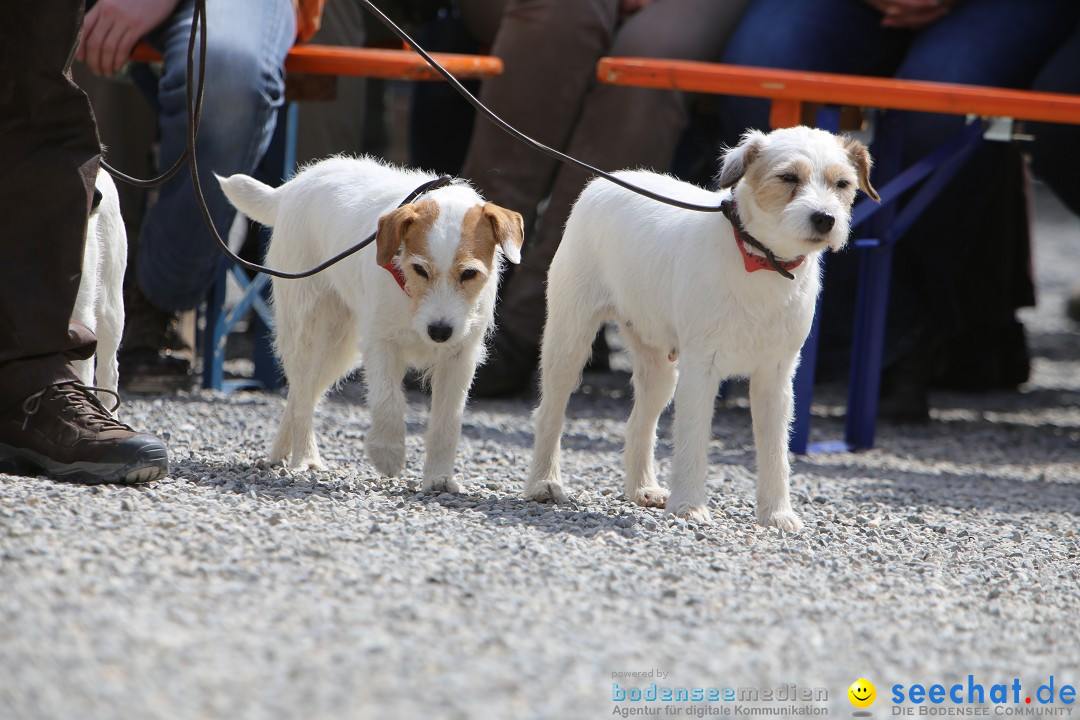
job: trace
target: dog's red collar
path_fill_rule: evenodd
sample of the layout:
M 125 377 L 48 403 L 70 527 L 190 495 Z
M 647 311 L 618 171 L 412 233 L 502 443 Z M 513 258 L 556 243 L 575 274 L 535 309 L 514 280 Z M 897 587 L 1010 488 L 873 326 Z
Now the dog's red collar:
M 399 286 L 407 296 L 408 292 L 406 288 L 405 277 L 403 271 L 393 258 L 392 260 L 381 266 L 385 269 L 392 275 Z
M 747 251 L 745 238 L 737 226 L 733 225 L 734 238 L 743 258 L 745 270 L 749 273 L 761 270 L 778 271 L 777 266 L 788 272 L 800 266 L 805 261 L 805 256 L 799 256 L 791 260 L 770 259 L 765 256 L 751 254 Z
M 800 266 L 805 261 L 805 256 L 799 256 L 791 260 L 779 260 L 772 251 L 745 231 L 738 216 L 734 199 L 726 199 L 721 204 L 721 210 L 732 226 L 734 238 L 743 258 L 746 272 L 750 273 L 759 270 L 772 270 L 789 279 L 795 279 L 790 271 Z M 746 245 L 750 245 L 765 255 L 753 255 L 748 252 Z

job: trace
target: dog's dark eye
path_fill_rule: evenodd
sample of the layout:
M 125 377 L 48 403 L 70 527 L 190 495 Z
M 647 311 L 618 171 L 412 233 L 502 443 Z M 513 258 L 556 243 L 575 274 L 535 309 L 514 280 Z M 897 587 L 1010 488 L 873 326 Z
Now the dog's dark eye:
M 422 265 L 418 264 L 413 264 L 412 268 L 416 274 L 425 279 L 429 277 L 427 272 Z
M 839 180 L 836 184 L 836 188 L 843 190 L 848 188 L 851 186 L 851 182 L 847 180 Z
M 460 277 L 460 281 L 464 283 L 475 278 L 479 274 L 477 270 L 472 268 L 462 270 Z
M 799 183 L 799 178 L 797 174 L 791 173 L 784 173 L 777 176 L 780 180 L 786 183 Z

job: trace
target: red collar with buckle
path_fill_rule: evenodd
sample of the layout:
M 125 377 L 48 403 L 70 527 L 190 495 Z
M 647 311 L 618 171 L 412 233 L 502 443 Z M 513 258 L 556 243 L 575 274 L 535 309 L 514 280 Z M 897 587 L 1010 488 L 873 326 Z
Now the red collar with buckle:
M 745 270 L 749 273 L 761 270 L 777 271 L 772 261 L 763 255 L 756 255 L 748 252 L 744 238 L 738 227 L 733 225 L 734 238 L 743 258 Z M 806 256 L 799 256 L 791 260 L 775 260 L 776 265 L 789 272 L 798 267 L 804 262 Z
M 781 260 L 775 256 L 769 248 L 745 231 L 738 216 L 734 198 L 729 198 L 721 202 L 721 210 L 732 226 L 734 238 L 743 258 L 745 270 L 749 273 L 759 270 L 769 270 L 774 271 L 786 278 L 793 280 L 794 276 L 790 271 L 796 268 L 804 262 L 806 256 L 799 256 L 791 260 Z M 763 253 L 763 255 L 753 255 L 748 252 L 746 245 L 753 247 Z
M 406 288 L 405 276 L 399 265 L 393 259 L 381 266 L 392 275 L 399 286 L 406 295 L 409 294 Z

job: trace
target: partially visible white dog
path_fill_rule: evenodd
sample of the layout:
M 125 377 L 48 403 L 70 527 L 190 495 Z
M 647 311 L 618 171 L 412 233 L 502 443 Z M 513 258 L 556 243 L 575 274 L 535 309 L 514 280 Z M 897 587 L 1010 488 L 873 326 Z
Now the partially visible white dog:
M 650 172 L 622 172 L 617 175 L 658 193 L 709 206 L 726 201 L 734 223 L 721 214 L 680 209 L 646 198 L 598 178 L 586 187 L 574 207 L 549 273 L 547 318 L 542 344 L 542 400 L 537 410 L 534 458 L 525 489 L 526 498 L 561 501 L 566 498 L 559 471 L 560 435 L 568 397 L 575 388 L 599 325 L 615 321 L 633 356 L 634 407 L 628 422 L 625 452 L 625 494 L 638 505 L 666 507 L 679 516 L 708 522 L 705 488 L 714 399 L 722 378 L 747 375 L 758 469 L 756 518 L 760 524 L 794 531 L 802 528 L 789 500 L 788 432 L 793 412 L 792 382 L 802 345 L 810 329 L 820 285 L 819 256 L 824 249 L 839 250 L 846 244 L 856 187 L 878 200 L 869 180 L 871 156 L 860 142 L 802 126 L 765 134 L 751 130 L 724 156 L 718 193 Z M 658 416 L 675 396 L 673 463 L 668 492 L 657 484 L 654 457 Z
M 329 387 L 363 362 L 372 424 L 364 445 L 368 456 L 380 473 L 390 476 L 400 473 L 405 459 L 405 399 L 402 382 L 407 365 L 424 371 L 431 380 L 432 394 L 422 489 L 460 492 L 460 483 L 454 478 L 454 461 L 468 389 L 484 352 L 484 339 L 491 327 L 502 256 L 517 264 L 524 235 L 521 215 L 487 202 L 465 183 L 435 189 L 403 207 L 396 207 L 411 191 L 436 176 L 385 164 L 370 158 L 333 157 L 308 167 L 276 190 L 241 174 L 219 180 L 227 197 L 243 214 L 274 229 L 266 261 L 272 268 L 299 272 L 336 255 L 377 229 L 376 243 L 313 277 L 297 280 L 273 279 L 275 342 L 289 385 L 285 412 L 269 457 L 299 469 L 323 467 L 312 425 L 315 406 Z
M 91 329 L 97 336 L 96 356 L 74 363 L 76 371 L 85 385 L 99 387 L 116 394 L 118 387 L 118 372 L 117 351 L 121 341 L 125 318 L 123 299 L 123 282 L 127 260 L 127 239 L 116 188 L 110 175 L 101 168 L 94 183 L 101 196 L 96 208 L 91 211 L 88 222 L 80 284 L 72 317 L 76 321 Z M 101 397 L 109 406 L 109 399 Z

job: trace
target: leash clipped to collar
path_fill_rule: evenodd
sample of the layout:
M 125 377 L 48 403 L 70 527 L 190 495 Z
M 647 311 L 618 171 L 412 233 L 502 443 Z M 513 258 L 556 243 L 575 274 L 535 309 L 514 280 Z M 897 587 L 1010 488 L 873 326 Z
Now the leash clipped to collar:
M 729 198 L 722 201 L 721 206 L 721 211 L 731 224 L 733 229 L 735 241 L 744 259 L 744 265 L 747 272 L 753 272 L 759 270 L 772 270 L 790 280 L 794 280 L 794 275 L 790 272 L 803 263 L 805 256 L 801 256 L 789 261 L 779 260 L 771 250 L 747 232 L 738 217 L 734 200 Z M 762 253 L 765 257 L 753 255 L 747 252 L 745 245 L 749 245 Z

